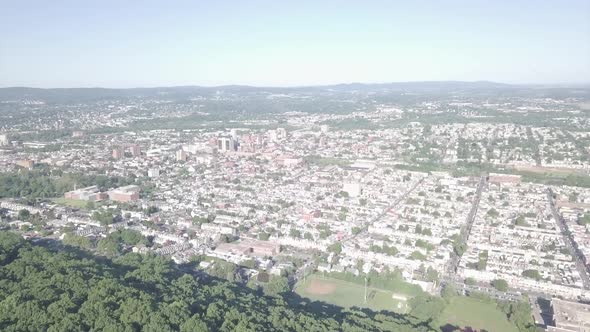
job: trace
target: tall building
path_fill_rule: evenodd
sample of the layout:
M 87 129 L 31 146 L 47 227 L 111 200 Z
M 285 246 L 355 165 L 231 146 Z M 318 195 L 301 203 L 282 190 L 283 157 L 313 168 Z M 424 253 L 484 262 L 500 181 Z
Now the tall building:
M 121 147 L 114 147 L 112 151 L 112 158 L 116 159 L 120 159 L 124 157 L 124 149 Z
M 264 136 L 259 134 L 257 134 L 256 136 L 255 134 L 254 140 L 255 144 L 260 145 L 262 145 L 264 142 Z
M 234 151 L 234 142 L 231 138 L 227 137 L 223 137 L 218 139 L 218 150 L 224 152 Z
M 186 161 L 187 159 L 187 155 L 184 150 L 180 150 L 176 151 L 176 160 L 179 161 Z
M 268 133 L 268 137 L 271 142 L 275 142 L 278 141 L 278 135 L 276 130 L 269 130 Z
M 160 175 L 160 170 L 157 168 L 152 168 L 148 170 L 148 177 L 152 178 L 159 177 Z
M 132 144 L 130 147 L 130 152 L 133 157 L 139 157 L 141 154 L 141 150 L 140 146 L 136 144 Z
M 238 129 L 231 129 L 230 132 L 231 138 L 236 141 L 238 141 Z
M 277 137 L 279 140 L 288 138 L 287 137 L 287 132 L 285 128 L 278 128 L 276 129 Z
M 0 134 L 0 146 L 8 146 L 10 144 L 9 139 L 7 134 Z

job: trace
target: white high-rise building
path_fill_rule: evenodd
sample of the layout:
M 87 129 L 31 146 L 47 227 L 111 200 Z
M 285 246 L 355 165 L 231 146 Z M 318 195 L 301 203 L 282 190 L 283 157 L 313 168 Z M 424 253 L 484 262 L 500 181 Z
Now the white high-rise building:
M 235 141 L 238 141 L 238 133 L 239 135 L 238 129 L 232 129 L 230 130 L 230 134 L 231 138 Z
M 186 152 L 182 150 L 178 150 L 177 152 L 176 150 L 176 160 L 179 161 L 185 161 L 187 160 L 187 156 Z
M 8 146 L 10 144 L 9 139 L 7 134 L 0 134 L 0 146 Z
M 160 170 L 157 168 L 152 168 L 148 170 L 148 177 L 152 178 L 159 177 L 160 175 Z
M 219 151 L 225 152 L 234 151 L 235 149 L 235 141 L 231 138 L 227 137 L 223 137 L 218 139 L 217 146 Z
M 276 130 L 269 130 L 268 133 L 268 137 L 271 142 L 275 142 L 278 141 L 278 135 Z
M 287 132 L 285 128 L 277 128 L 276 130 L 277 134 L 277 138 L 280 139 L 286 139 L 287 137 Z

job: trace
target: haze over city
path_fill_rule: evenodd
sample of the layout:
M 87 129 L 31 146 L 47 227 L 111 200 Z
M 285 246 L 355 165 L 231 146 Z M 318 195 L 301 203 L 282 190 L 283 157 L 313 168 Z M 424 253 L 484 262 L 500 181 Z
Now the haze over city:
M 0 301 L 0 332 L 114 331 L 247 332 L 273 331 L 412 332 L 590 332 L 590 1 L 93 1 L 58 1 L 4 1 L 0 6 Z
M 155 1 L 135 2 L 105 1 L 89 2 L 71 1 L 10 1 L 2 3 L 3 18 L 0 22 L 0 86 L 63 87 L 104 87 L 117 88 L 195 85 L 220 85 L 289 86 L 334 84 L 355 82 L 372 83 L 443 80 L 494 81 L 505 83 L 587 83 L 590 76 L 590 23 L 588 19 L 590 5 L 589 1 L 561 1 L 558 5 L 550 1 L 371 1 L 362 2 L 332 1 L 179 1 L 167 2 Z

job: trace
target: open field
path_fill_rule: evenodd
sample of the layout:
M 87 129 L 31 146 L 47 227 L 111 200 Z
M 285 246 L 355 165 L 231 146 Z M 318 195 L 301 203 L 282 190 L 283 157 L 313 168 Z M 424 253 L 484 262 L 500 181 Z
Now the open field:
M 338 165 L 339 166 L 348 166 L 352 163 L 350 161 L 346 159 L 327 157 L 323 157 L 315 155 L 311 155 L 313 156 L 309 156 L 305 157 L 305 160 L 311 164 L 322 166 Z
M 60 198 L 55 198 L 51 201 L 57 204 L 69 206 L 75 208 L 85 209 L 87 205 L 87 202 L 82 200 L 68 199 L 62 197 Z
M 304 284 L 303 280 L 297 284 L 294 291 L 301 296 L 316 301 L 321 301 L 343 307 L 349 307 L 356 306 L 369 308 L 376 311 L 385 310 L 401 313 L 406 312 L 406 305 L 404 300 L 392 298 L 393 292 L 371 287 L 368 287 L 367 294 L 367 303 L 364 303 L 364 286 L 332 278 L 327 278 L 317 275 L 310 275 Z
M 445 309 L 439 319 L 439 325 L 444 326 L 448 324 L 462 328 L 470 327 L 476 330 L 484 329 L 490 332 L 517 332 L 516 327 L 508 321 L 505 314 L 497 308 L 494 303 L 487 303 L 475 298 L 465 297 L 455 297 Z
M 517 165 L 512 168 L 518 171 L 528 172 L 540 174 L 545 175 L 561 175 L 576 174 L 580 174 L 585 175 L 584 170 L 569 168 L 548 167 L 540 166 L 533 166 Z

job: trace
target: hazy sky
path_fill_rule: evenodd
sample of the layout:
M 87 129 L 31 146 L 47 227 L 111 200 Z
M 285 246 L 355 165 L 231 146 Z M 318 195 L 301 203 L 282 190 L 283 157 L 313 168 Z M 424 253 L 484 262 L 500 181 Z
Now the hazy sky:
M 590 81 L 590 0 L 568 1 L 497 1 L 367 1 L 291 1 L 285 0 L 263 1 L 133 1 L 129 0 L 61 1 L 2 0 L 0 4 L 0 86 L 70 87 L 87 86 L 115 87 L 242 84 L 259 85 L 308 85 L 353 82 L 384 82 L 430 80 L 489 80 L 510 83 L 570 83 Z

